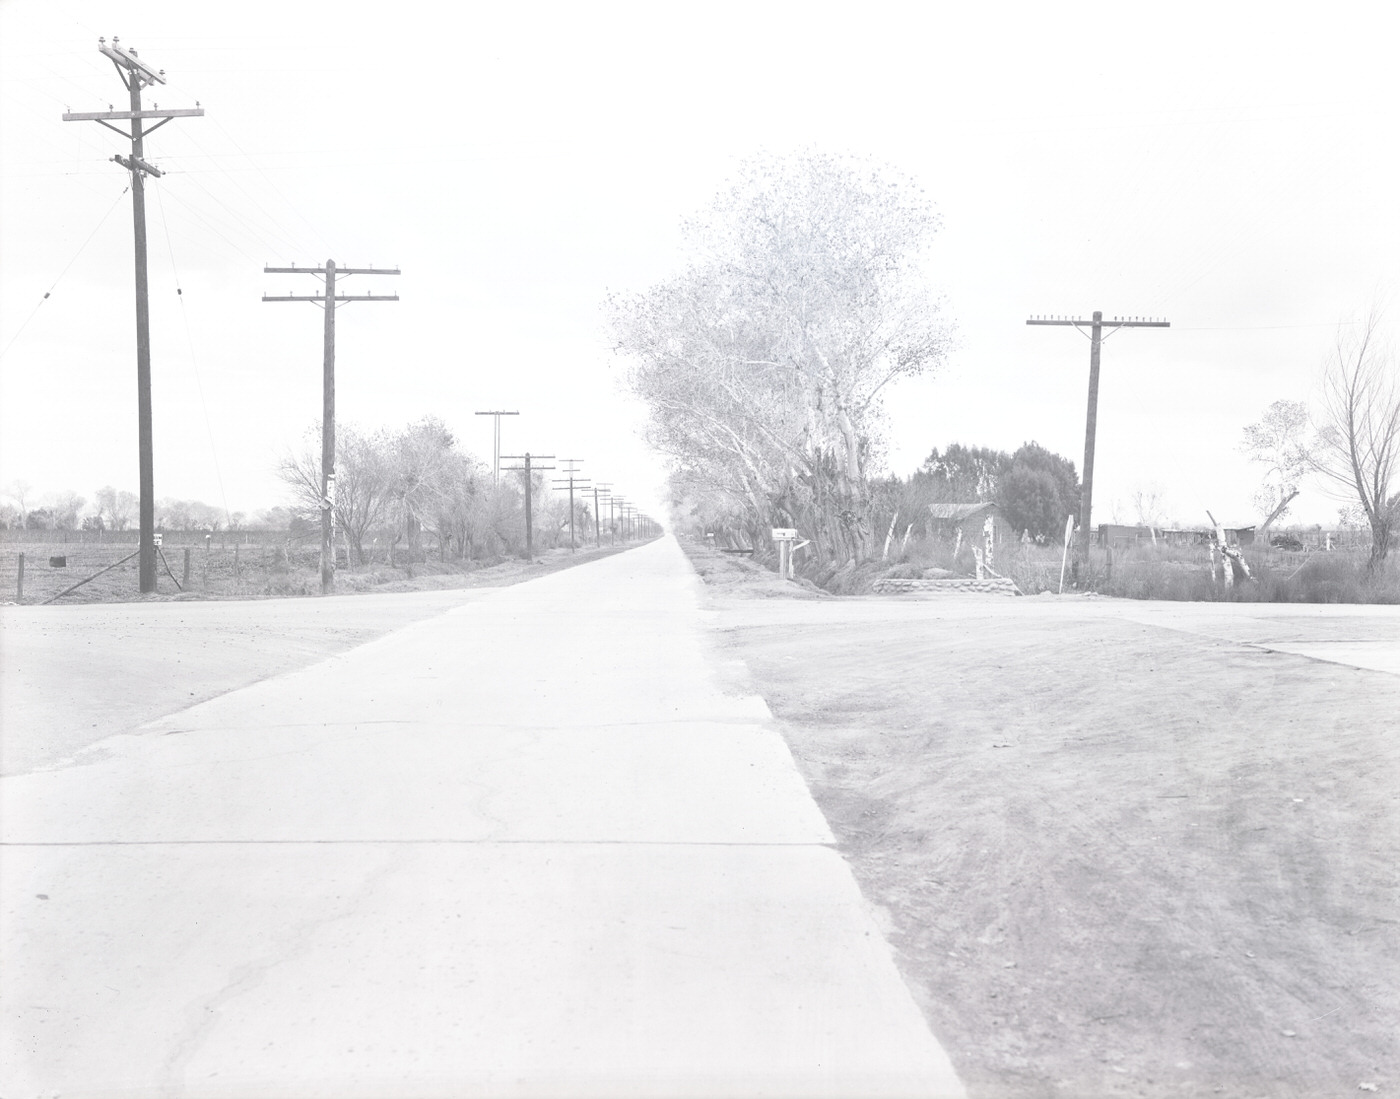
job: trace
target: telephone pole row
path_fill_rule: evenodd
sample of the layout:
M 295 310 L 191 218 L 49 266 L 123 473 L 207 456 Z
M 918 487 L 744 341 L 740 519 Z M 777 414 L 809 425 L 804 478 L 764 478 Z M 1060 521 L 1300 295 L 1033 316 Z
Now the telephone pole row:
M 265 265 L 265 274 L 311 274 L 323 279 L 324 289 L 320 295 L 263 295 L 263 302 L 313 302 L 324 310 L 322 453 L 320 488 L 321 540 L 320 570 L 322 594 L 330 594 L 334 588 L 335 553 L 333 547 L 335 487 L 335 311 L 338 304 L 353 301 L 398 301 L 398 295 L 349 295 L 336 293 L 336 276 L 371 275 L 400 275 L 400 269 L 339 267 L 329 259 L 323 267 L 274 267 Z
M 143 108 L 142 93 L 146 86 L 166 83 L 164 70 L 154 70 L 139 59 L 136 49 L 122 49 L 115 35 L 110 47 L 99 37 L 99 51 L 111 61 L 129 93 L 129 111 L 64 112 L 62 121 L 96 121 L 131 141 L 131 157 L 113 156 L 112 160 L 127 170 L 131 177 L 133 207 L 138 413 L 139 508 L 139 591 L 146 594 L 157 590 L 154 508 L 153 440 L 144 177 L 162 175 L 161 171 L 144 159 L 144 139 L 173 118 L 204 116 L 202 107 L 171 109 Z M 118 120 L 130 123 L 129 131 L 112 124 Z M 151 119 L 159 120 L 152 125 L 145 125 Z
M 1085 325 L 1091 329 L 1090 369 L 1086 423 L 1086 436 L 1080 510 L 1080 532 L 1076 541 L 1075 576 L 1087 575 L 1091 534 L 1090 529 L 1101 344 L 1104 327 L 1112 329 L 1140 327 L 1166 328 L 1171 326 L 1169 321 L 1135 317 L 1105 321 L 1101 311 L 1094 311 L 1090 320 L 1056 317 L 1032 317 L 1025 322 L 1030 326 L 1071 326 L 1082 332 Z

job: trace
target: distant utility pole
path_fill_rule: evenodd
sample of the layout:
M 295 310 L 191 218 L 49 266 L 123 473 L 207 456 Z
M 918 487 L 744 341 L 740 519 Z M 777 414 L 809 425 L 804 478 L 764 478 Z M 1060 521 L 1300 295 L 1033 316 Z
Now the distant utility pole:
M 500 457 L 500 416 L 519 416 L 519 411 L 511 411 L 491 410 L 489 411 L 476 411 L 475 416 L 494 416 L 494 437 L 493 454 L 494 486 L 499 487 Z
M 533 455 L 527 452 L 522 455 L 501 455 L 508 460 L 523 460 L 523 466 L 506 468 L 525 473 L 525 479 L 526 559 L 533 562 L 532 494 L 532 472 L 555 470 L 555 466 L 533 466 L 533 461 L 540 458 L 555 459 L 554 455 Z
M 322 453 L 320 493 L 321 527 L 321 592 L 328 595 L 334 588 L 335 556 L 333 542 L 333 511 L 335 499 L 335 387 L 334 380 L 335 358 L 335 310 L 338 303 L 354 301 L 398 301 L 398 295 L 338 295 L 335 291 L 336 278 L 357 275 L 400 275 L 399 268 L 338 268 L 333 260 L 327 260 L 325 267 L 274 267 L 265 265 L 265 274 L 311 274 L 323 279 L 324 289 L 320 295 L 263 295 L 263 302 L 314 302 L 324 311 Z
M 1080 510 L 1080 532 L 1076 543 L 1075 576 L 1087 575 L 1091 535 L 1091 510 L 1101 343 L 1104 338 L 1101 332 L 1105 326 L 1111 329 L 1141 327 L 1170 328 L 1169 321 L 1135 317 L 1126 319 L 1115 318 L 1105 322 L 1101 311 L 1094 311 L 1090 321 L 1059 317 L 1034 317 L 1027 320 L 1027 325 L 1071 326 L 1083 333 L 1084 325 L 1090 328 L 1091 351 L 1086 426 L 1086 435 Z
M 610 501 L 610 515 L 613 537 L 613 545 L 617 545 L 619 533 L 622 535 L 622 539 L 625 544 L 625 518 L 626 498 L 619 496 L 614 496 Z M 613 504 L 616 508 L 614 516 Z
M 146 227 L 143 181 L 148 174 L 159 178 L 163 173 L 144 159 L 144 138 L 174 117 L 196 117 L 204 115 L 202 107 L 160 110 L 157 104 L 148 110 L 143 108 L 141 96 L 145 86 L 165 82 L 164 70 L 155 71 L 140 61 L 135 50 L 122 49 L 116 36 L 110 47 L 99 37 L 99 51 L 111 60 L 129 93 L 130 108 L 126 111 L 63 113 L 63 121 L 96 121 L 131 141 L 131 157 L 113 155 L 112 160 L 127 169 L 131 176 L 134 232 L 138 406 L 139 488 L 139 590 L 145 594 L 157 590 L 154 509 L 153 446 Z M 111 124 L 118 120 L 130 122 L 130 132 Z M 146 119 L 159 119 L 154 125 L 145 126 Z
M 595 531 L 595 544 L 597 548 L 601 549 L 601 516 L 599 500 L 600 490 L 604 497 L 610 498 L 611 483 L 595 484 L 593 490 L 594 501 Z
M 569 491 L 569 517 L 571 552 L 576 552 L 574 493 L 575 487 L 584 488 L 588 487 L 587 479 L 580 479 L 576 476 L 578 472 L 575 467 L 583 461 L 571 458 L 562 460 L 569 464 L 565 472 L 566 478 L 556 479 L 554 483 L 560 485 L 567 484 Z

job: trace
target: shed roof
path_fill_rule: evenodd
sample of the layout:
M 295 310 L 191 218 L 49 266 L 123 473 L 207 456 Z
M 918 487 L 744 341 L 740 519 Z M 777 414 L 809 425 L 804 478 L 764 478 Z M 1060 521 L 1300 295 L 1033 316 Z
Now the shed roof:
M 939 519 L 959 521 L 972 517 L 988 510 L 994 510 L 1000 513 L 1000 508 L 994 502 L 972 502 L 970 503 L 933 503 L 929 505 L 930 512 L 933 518 Z

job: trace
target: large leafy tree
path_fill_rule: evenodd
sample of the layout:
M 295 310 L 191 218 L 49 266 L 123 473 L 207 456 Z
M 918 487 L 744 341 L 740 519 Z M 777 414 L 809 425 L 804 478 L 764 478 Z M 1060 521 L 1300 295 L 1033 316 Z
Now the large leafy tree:
M 1075 463 L 1033 441 L 1026 443 L 1012 455 L 997 487 L 995 499 L 1000 503 L 1016 531 L 1028 531 L 1031 535 L 1057 539 L 1063 532 L 1067 517 L 1078 511 L 1080 488 Z
M 819 557 L 865 556 L 870 550 L 868 475 L 881 428 L 880 399 L 889 383 L 936 367 L 947 349 L 950 333 L 924 280 L 921 261 L 938 221 L 918 189 L 887 171 L 849 159 L 810 151 L 789 158 L 761 157 L 745 164 L 734 184 L 685 228 L 691 261 L 683 272 L 641 294 L 615 296 L 610 303 L 617 348 L 629 361 L 630 386 L 648 408 L 650 441 L 670 457 L 681 484 L 724 501 L 756 530 L 772 523 L 798 527 L 814 538 Z
M 914 476 L 931 487 L 934 499 L 940 502 L 957 503 L 988 502 L 996 499 L 1003 478 L 1011 463 L 1011 458 L 1006 452 L 987 447 L 969 446 L 954 442 L 941 453 L 936 446 Z

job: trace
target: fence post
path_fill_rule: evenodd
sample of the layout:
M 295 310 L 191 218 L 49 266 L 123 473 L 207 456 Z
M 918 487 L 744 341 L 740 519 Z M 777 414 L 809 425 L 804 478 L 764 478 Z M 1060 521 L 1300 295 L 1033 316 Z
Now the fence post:
M 17 590 L 16 603 L 23 603 L 23 592 L 25 561 L 25 557 L 24 553 L 18 553 L 18 560 L 17 583 Z
M 191 547 L 185 546 L 183 553 L 183 564 L 182 589 L 188 589 L 190 581 L 191 569 Z
M 234 556 L 233 565 L 235 584 L 237 585 L 241 579 L 241 575 L 239 555 L 239 545 L 235 541 L 234 550 Z

